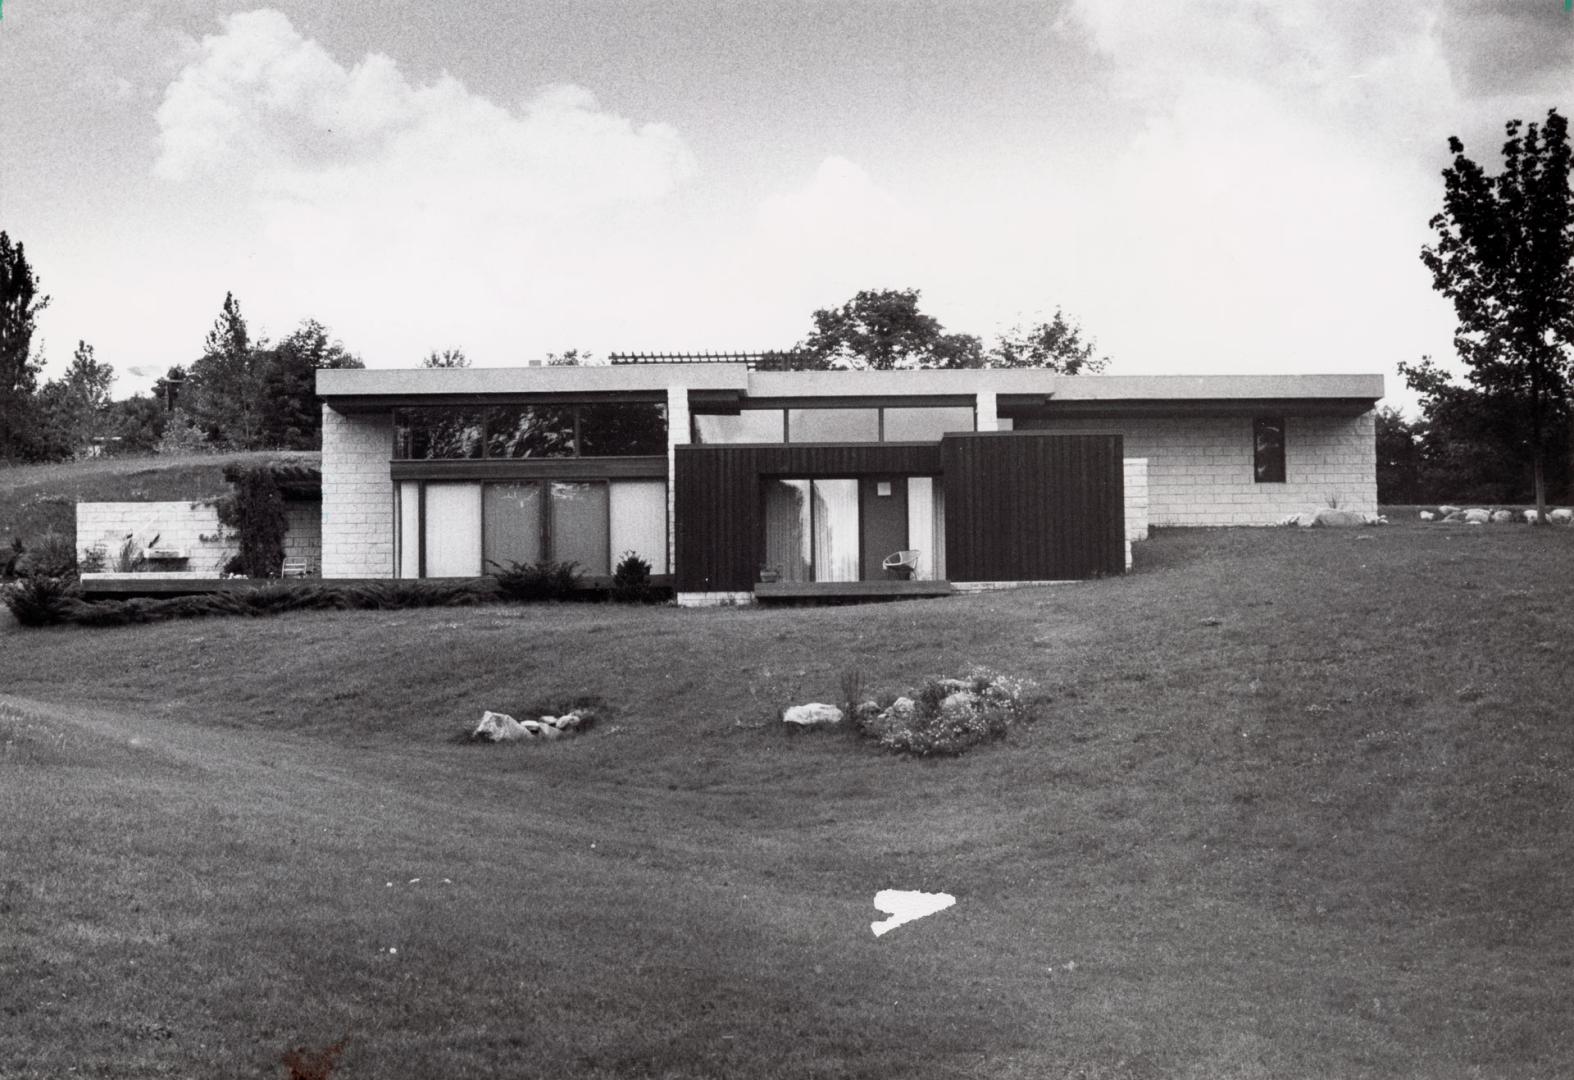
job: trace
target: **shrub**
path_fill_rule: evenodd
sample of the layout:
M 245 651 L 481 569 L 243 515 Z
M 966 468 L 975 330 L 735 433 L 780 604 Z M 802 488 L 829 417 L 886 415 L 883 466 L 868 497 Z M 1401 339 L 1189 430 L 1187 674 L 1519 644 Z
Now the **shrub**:
M 0 578 L 9 578 L 13 576 L 22 557 L 25 553 L 25 546 L 20 537 L 13 537 L 8 549 L 0 550 Z
M 645 603 L 653 599 L 654 592 L 650 582 L 651 564 L 631 550 L 625 552 L 615 570 L 611 591 L 612 600 L 622 603 Z
M 974 746 L 1004 737 L 1013 725 L 1034 719 L 1027 696 L 1033 684 L 977 667 L 962 679 L 931 677 L 912 695 L 898 699 L 882 711 L 856 710 L 854 716 L 859 732 L 885 749 L 916 756 L 957 755 Z
M 105 571 L 107 560 L 107 552 L 103 546 L 96 546 L 86 549 L 79 561 L 78 569 L 80 573 L 98 573 Z
M 114 572 L 123 574 L 135 572 L 141 568 L 145 561 L 140 547 L 134 536 L 127 536 L 121 544 L 116 554 L 114 565 Z
M 548 560 L 531 563 L 510 562 L 507 566 L 489 560 L 489 565 L 494 566 L 498 592 L 507 599 L 521 601 L 561 600 L 573 595 L 580 572 L 576 561 L 557 562 Z
M 41 627 L 64 621 L 74 602 L 74 585 L 69 577 L 40 574 L 27 574 L 20 581 L 0 587 L 0 597 L 21 625 L 29 627 Z
M 52 529 L 48 529 L 27 549 L 18 561 L 15 568 L 18 574 L 29 576 L 43 575 L 47 577 L 70 578 L 77 574 L 77 563 L 74 542 Z

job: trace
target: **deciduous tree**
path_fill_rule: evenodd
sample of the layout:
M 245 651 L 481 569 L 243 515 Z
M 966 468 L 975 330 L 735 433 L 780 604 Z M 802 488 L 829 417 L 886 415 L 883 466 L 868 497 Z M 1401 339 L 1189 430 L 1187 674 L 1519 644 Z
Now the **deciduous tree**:
M 1462 141 L 1450 137 L 1453 165 L 1444 172 L 1444 209 L 1429 221 L 1438 239 L 1420 255 L 1433 275 L 1435 288 L 1453 301 L 1458 323 L 1453 344 L 1482 400 L 1512 416 L 1526 434 L 1538 515 L 1545 519 L 1547 434 L 1567 425 L 1571 352 L 1574 348 L 1574 157 L 1571 151 L 1567 120 L 1553 109 L 1543 125 L 1508 122 L 1502 171 L 1494 177 L 1465 155 Z
M 440 352 L 433 350 L 422 360 L 422 367 L 431 369 L 452 368 L 468 368 L 471 364 L 462 349 L 445 349 Z
M 819 309 L 813 313 L 814 331 L 791 352 L 774 354 L 770 365 L 815 370 L 889 370 L 942 368 L 975 368 L 982 365 L 982 343 L 973 335 L 947 333 L 938 320 L 918 310 L 919 289 L 898 290 L 864 290 L 838 308 Z
M 315 373 L 321 369 L 363 368 L 362 361 L 349 353 L 339 341 L 330 339 L 327 329 L 314 319 L 308 319 L 274 349 L 264 375 L 260 422 L 260 439 L 265 446 L 289 449 L 319 449 L 321 444 L 321 411 L 316 398 Z
M 1061 309 L 1057 308 L 1051 320 L 1024 327 L 1015 326 L 1001 334 L 986 356 L 987 366 L 1002 368 L 1037 368 L 1067 375 L 1102 372 L 1108 365 L 1108 356 L 1096 355 L 1096 343 L 1090 338 L 1084 341 L 1080 326 L 1065 316 Z

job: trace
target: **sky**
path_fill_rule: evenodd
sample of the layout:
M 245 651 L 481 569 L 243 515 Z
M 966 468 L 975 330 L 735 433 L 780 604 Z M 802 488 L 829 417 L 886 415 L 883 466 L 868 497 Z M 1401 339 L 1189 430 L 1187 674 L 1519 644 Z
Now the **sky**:
M 415 367 L 429 351 L 461 347 L 476 366 L 522 366 L 551 352 L 771 350 L 804 338 L 814 309 L 842 304 L 861 289 L 914 288 L 946 329 L 991 337 L 1064 308 L 1111 359 L 1110 374 L 1383 373 L 1393 405 L 1410 406 L 1394 365 L 1429 355 L 1450 360 L 1453 314 L 1420 261 L 1456 134 L 1472 157 L 1495 169 L 1506 120 L 1574 112 L 1574 17 L 1562 0 L 833 0 L 469 0 L 465 3 L 182 0 L 0 0 L 0 228 L 22 243 L 51 303 L 38 322 L 49 377 L 61 373 L 80 339 L 117 370 L 116 396 L 143 391 L 170 366 L 195 360 L 228 292 L 234 292 L 254 334 L 277 340 L 313 317 L 370 367 Z

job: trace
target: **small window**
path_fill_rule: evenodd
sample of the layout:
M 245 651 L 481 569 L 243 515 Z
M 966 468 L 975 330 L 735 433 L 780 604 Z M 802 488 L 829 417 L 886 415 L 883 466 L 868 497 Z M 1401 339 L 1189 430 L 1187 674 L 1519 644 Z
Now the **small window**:
M 1254 480 L 1259 483 L 1283 483 L 1286 479 L 1285 450 L 1285 420 L 1281 417 L 1271 418 L 1256 418 L 1253 422 L 1254 450 Z

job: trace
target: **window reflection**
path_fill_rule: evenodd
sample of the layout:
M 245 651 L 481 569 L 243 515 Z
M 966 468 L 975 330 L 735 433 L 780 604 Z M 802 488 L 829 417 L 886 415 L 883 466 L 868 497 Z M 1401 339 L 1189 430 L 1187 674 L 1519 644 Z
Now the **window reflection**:
M 694 439 L 703 444 L 780 443 L 784 440 L 783 411 L 778 409 L 741 410 L 738 414 L 694 414 L 693 419 Z

